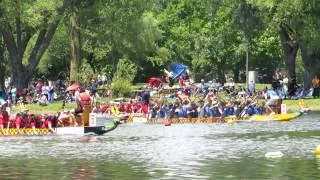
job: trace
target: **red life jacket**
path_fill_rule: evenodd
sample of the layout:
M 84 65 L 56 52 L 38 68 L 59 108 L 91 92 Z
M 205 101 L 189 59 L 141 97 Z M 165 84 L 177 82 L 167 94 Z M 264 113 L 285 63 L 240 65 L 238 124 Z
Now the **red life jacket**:
M 4 125 L 4 118 L 2 114 L 0 112 L 0 125 Z
M 90 94 L 88 92 L 84 92 L 79 94 L 80 104 L 82 108 L 86 107 L 87 106 L 91 106 L 91 101 Z

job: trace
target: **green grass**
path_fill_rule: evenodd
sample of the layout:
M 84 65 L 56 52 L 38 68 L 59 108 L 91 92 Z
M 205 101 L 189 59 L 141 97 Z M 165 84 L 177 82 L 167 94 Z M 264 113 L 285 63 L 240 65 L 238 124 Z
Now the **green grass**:
M 133 85 L 132 86 L 132 90 L 137 90 L 137 89 L 145 87 L 146 83 L 137 83 Z
M 320 99 L 306 98 L 308 99 L 304 99 L 305 104 L 311 108 L 311 110 L 316 111 L 320 111 Z M 283 103 L 286 104 L 289 109 L 290 107 L 290 110 L 299 110 L 298 100 L 284 100 Z
M 42 114 L 49 113 L 47 114 L 55 113 L 63 111 L 62 104 L 62 102 L 60 101 L 45 106 L 37 104 L 29 104 L 25 105 L 26 107 L 30 112 L 31 113 L 38 114 Z M 70 110 L 75 109 L 76 105 L 75 103 L 66 103 L 65 108 L 65 109 Z M 15 113 L 20 111 L 20 107 L 18 105 L 12 109 L 12 112 Z

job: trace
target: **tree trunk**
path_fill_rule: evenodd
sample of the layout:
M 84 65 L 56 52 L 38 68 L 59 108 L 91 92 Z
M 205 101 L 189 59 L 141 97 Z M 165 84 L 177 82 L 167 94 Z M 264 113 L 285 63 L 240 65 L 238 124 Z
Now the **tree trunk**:
M 302 44 L 301 46 L 301 54 L 304 67 L 305 71 L 304 74 L 304 88 L 306 89 L 310 89 L 312 86 L 312 80 L 315 75 L 318 75 L 320 67 L 320 53 L 309 53 L 307 48 L 305 48 Z
M 224 64 L 225 66 L 225 61 L 221 60 L 218 64 L 217 68 L 218 72 L 219 83 L 220 83 L 224 84 L 226 81 L 225 75 L 225 71 Z
M 238 83 L 239 81 L 240 69 L 239 64 L 238 62 L 233 70 L 233 76 L 234 82 Z
M 87 54 L 86 58 L 87 60 L 88 65 L 89 64 L 92 69 L 94 74 L 96 74 L 97 70 L 97 67 L 95 65 L 95 61 L 94 63 L 95 57 L 93 53 L 88 53 L 90 54 Z M 99 70 L 98 68 L 98 72 L 101 72 Z
M 292 37 L 290 37 L 290 33 L 293 31 L 287 28 L 289 27 L 281 26 L 280 29 L 280 37 L 282 49 L 284 54 L 285 62 L 288 73 L 289 84 L 288 87 L 288 92 L 289 96 L 293 96 L 295 95 L 296 87 L 296 70 L 295 72 L 296 66 L 296 59 L 297 53 L 299 49 L 299 45 L 297 40 Z
M 29 84 L 30 80 L 24 71 L 13 71 L 12 82 L 13 85 L 18 88 L 24 88 L 28 87 L 28 82 Z
M 80 37 L 79 16 L 77 12 L 78 11 L 73 11 L 70 17 L 70 39 L 71 37 L 70 44 L 71 55 L 70 60 L 70 81 L 79 82 L 79 72 L 81 65 L 81 46 Z
M 20 13 L 17 13 L 15 20 L 15 28 L 12 27 L 12 23 L 5 17 L 4 13 L 0 13 L 0 18 L 4 18 L 0 25 L 0 30 L 2 33 L 3 39 L 8 51 L 10 61 L 10 65 L 12 70 L 12 79 L 13 85 L 17 88 L 23 88 L 27 87 L 28 83 L 31 79 L 39 63 L 41 58 L 45 52 L 48 47 L 59 24 L 65 10 L 65 1 L 62 6 L 57 11 L 57 15 L 55 19 L 51 23 L 47 23 L 48 19 L 44 18 L 44 22 L 40 30 L 31 32 L 31 29 L 26 28 L 24 33 L 22 34 L 21 20 Z M 30 39 L 34 34 L 38 34 L 38 36 L 28 59 L 28 64 L 24 65 L 22 62 L 25 52 L 25 50 L 28 45 Z M 16 3 L 17 5 L 18 7 L 20 3 Z M 17 7 L 15 8 L 21 8 Z
M 5 88 L 5 75 L 6 71 L 5 67 L 4 54 L 4 47 L 5 49 L 3 42 L 1 34 L 0 37 L 0 92 L 2 89 L 2 92 Z

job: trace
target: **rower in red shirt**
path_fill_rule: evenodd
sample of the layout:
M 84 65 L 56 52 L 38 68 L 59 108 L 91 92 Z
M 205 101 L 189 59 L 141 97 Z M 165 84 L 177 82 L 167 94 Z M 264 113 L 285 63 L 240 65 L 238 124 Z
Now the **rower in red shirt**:
M 0 125 L 1 133 L 4 134 L 5 134 L 4 129 L 4 118 L 2 112 L 2 110 L 0 110 Z
M 126 113 L 132 113 L 132 101 L 129 102 L 131 103 L 126 104 Z
M 15 118 L 15 126 L 17 130 L 18 134 L 22 133 L 21 132 L 20 129 L 21 125 L 23 118 L 22 120 L 22 115 L 19 113 L 18 113 Z

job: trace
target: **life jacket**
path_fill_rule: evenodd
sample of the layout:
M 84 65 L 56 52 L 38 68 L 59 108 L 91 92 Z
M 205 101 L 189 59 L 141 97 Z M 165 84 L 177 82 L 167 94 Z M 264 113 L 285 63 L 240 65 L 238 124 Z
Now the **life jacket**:
M 176 113 L 178 113 L 178 117 L 181 118 L 185 117 L 184 116 L 184 112 L 182 108 L 180 108 L 178 112 Z
M 214 107 L 212 110 L 212 116 L 215 117 L 220 117 L 221 115 L 221 114 L 218 107 Z
M 4 125 L 4 118 L 2 114 L 0 112 L 0 125 Z
M 151 113 L 150 111 L 151 115 L 151 118 L 156 118 L 157 116 L 157 111 L 155 109 L 151 109 Z
M 226 111 L 226 114 L 227 116 L 231 116 L 235 114 L 235 112 L 234 107 L 228 107 Z
M 109 105 L 103 105 L 101 109 L 102 114 L 103 113 L 109 111 L 110 113 L 111 110 L 109 109 L 111 109 Z
M 141 109 L 144 114 L 148 114 L 149 109 L 148 111 L 149 108 L 149 105 L 147 104 L 142 104 Z
M 126 108 L 124 104 L 120 104 L 119 109 L 120 112 L 125 112 L 126 110 Z
M 160 119 L 161 118 L 165 118 L 165 115 L 166 113 L 164 108 L 162 108 L 159 112 Z
M 258 109 L 257 107 L 255 113 L 261 115 L 264 113 L 264 109 L 262 107 L 258 107 Z
M 204 117 L 212 117 L 213 113 L 212 109 L 208 106 L 207 105 L 204 109 Z
M 132 113 L 132 104 L 127 104 L 125 108 L 126 109 L 126 113 Z
M 111 107 L 111 113 L 114 115 L 116 115 L 120 114 L 118 106 L 115 105 Z
M 91 101 L 90 94 L 88 92 L 84 92 L 79 94 L 80 104 L 82 108 L 86 107 L 87 106 L 91 106 Z
M 246 113 L 250 116 L 254 115 L 255 114 L 255 110 L 253 106 L 251 105 L 249 105 L 247 110 Z

